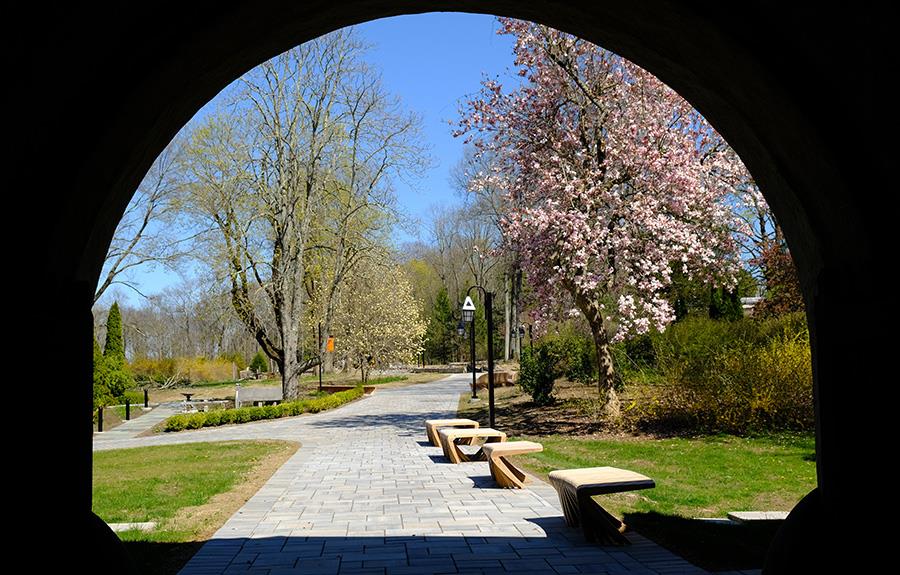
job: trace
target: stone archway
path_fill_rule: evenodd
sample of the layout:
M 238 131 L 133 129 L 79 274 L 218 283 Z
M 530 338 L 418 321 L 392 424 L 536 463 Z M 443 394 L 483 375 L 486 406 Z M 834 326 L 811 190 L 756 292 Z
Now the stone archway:
M 43 298 L 43 337 L 56 346 L 45 371 L 79 383 L 65 389 L 75 406 L 86 406 L 90 395 L 90 298 L 112 232 L 134 189 L 158 152 L 199 107 L 242 72 L 297 43 L 348 24 L 404 13 L 443 10 L 488 12 L 539 21 L 592 40 L 639 63 L 679 91 L 713 122 L 746 161 L 782 224 L 799 265 L 812 336 L 816 403 L 819 495 L 815 510 L 835 519 L 855 502 L 857 480 L 852 467 L 859 444 L 867 443 L 868 419 L 886 415 L 885 401 L 863 413 L 847 407 L 848 382 L 877 382 L 880 367 L 864 359 L 888 346 L 859 337 L 878 333 L 878 314 L 868 314 L 872 287 L 884 279 L 876 267 L 880 216 L 868 201 L 881 190 L 884 159 L 873 149 L 887 97 L 875 93 L 878 71 L 887 69 L 888 53 L 879 30 L 889 19 L 843 10 L 744 6 L 736 15 L 725 2 L 697 6 L 666 1 L 593 3 L 584 7 L 553 2 L 501 0 L 344 0 L 300 2 L 265 0 L 237 7 L 149 3 L 135 7 L 141 14 L 110 13 L 97 7 L 31 14 L 39 25 L 15 53 L 27 67 L 19 76 L 28 80 L 28 99 L 16 112 L 30 157 L 24 180 L 41 194 L 30 207 L 42 224 L 37 246 L 26 246 L 26 257 L 36 263 Z M 51 463 L 35 463 L 35 477 L 52 477 L 60 467 L 68 469 L 66 485 L 58 486 L 55 515 L 85 517 L 90 505 L 90 436 L 86 432 L 59 434 L 59 456 Z M 62 417 L 55 425 L 64 430 L 80 429 L 83 409 Z M 840 554 L 841 548 L 819 545 L 818 556 Z M 784 549 L 803 552 L 795 542 Z M 31 483 L 29 471 L 21 483 Z

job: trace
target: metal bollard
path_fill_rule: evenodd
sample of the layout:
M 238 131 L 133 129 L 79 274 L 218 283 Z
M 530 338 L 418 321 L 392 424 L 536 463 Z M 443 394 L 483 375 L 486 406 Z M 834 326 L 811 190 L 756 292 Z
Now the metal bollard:
M 146 389 L 144 389 L 144 407 L 147 408 L 149 407 L 148 390 Z
M 98 409 L 98 432 L 102 432 L 103 430 L 103 406 L 99 406 Z
M 130 421 L 130 399 L 126 398 L 125 407 L 125 417 L 126 421 Z

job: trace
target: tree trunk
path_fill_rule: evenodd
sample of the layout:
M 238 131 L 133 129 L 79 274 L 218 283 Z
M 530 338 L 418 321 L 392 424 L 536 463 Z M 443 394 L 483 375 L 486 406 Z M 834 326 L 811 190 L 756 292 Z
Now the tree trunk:
M 604 326 L 603 317 L 598 302 L 587 297 L 572 285 L 568 285 L 569 290 L 574 296 L 576 304 L 587 320 L 592 332 L 598 363 L 598 394 L 605 395 L 604 413 L 608 420 L 615 422 L 621 417 L 621 408 L 619 399 L 615 389 L 615 371 L 608 337 Z
M 511 358 L 511 338 L 512 334 L 511 297 L 511 283 L 509 273 L 504 274 L 505 300 L 504 310 L 505 318 L 504 360 L 509 361 Z

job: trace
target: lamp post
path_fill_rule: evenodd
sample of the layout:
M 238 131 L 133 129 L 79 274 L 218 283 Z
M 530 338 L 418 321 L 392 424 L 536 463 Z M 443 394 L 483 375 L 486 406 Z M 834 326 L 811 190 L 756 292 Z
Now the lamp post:
M 484 297 L 485 311 L 487 322 L 488 387 L 489 395 L 489 425 L 492 429 L 495 424 L 494 395 L 494 373 L 493 340 L 492 293 L 480 286 L 476 285 L 470 287 L 467 291 L 465 302 L 462 309 L 463 321 L 471 321 L 471 348 L 473 381 L 472 385 L 473 391 L 473 398 L 477 398 L 476 391 L 474 318 L 475 314 L 475 306 L 468 294 L 475 288 L 481 291 Z
M 472 399 L 477 399 L 476 377 L 475 366 L 475 331 L 474 326 L 475 306 L 467 291 L 467 296 L 462 308 L 462 321 L 471 323 L 470 328 L 470 354 L 472 378 Z

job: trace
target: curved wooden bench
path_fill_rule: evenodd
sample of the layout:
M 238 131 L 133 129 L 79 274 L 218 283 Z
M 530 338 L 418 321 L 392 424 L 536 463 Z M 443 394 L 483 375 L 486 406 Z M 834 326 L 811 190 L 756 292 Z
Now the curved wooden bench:
M 538 443 L 527 441 L 515 441 L 511 442 L 495 443 L 484 444 L 482 450 L 488 461 L 492 477 L 501 488 L 523 488 L 525 483 L 529 481 L 527 475 L 508 460 L 509 456 L 542 451 L 543 447 Z
M 479 428 L 479 422 L 469 419 L 437 419 L 433 420 L 425 420 L 427 437 L 431 444 L 437 447 L 442 447 L 437 429 L 444 427 L 473 428 Z
M 588 541 L 612 545 L 627 545 L 631 543 L 622 535 L 626 528 L 625 524 L 607 512 L 591 497 L 596 495 L 651 488 L 655 488 L 655 482 L 646 476 L 632 471 L 611 467 L 595 467 L 589 468 L 553 471 L 549 475 L 550 482 L 557 491 L 568 525 L 574 527 L 581 525 L 585 537 Z
M 464 429 L 448 427 L 439 429 L 439 436 L 444 455 L 453 463 L 456 464 L 467 461 L 479 461 L 484 459 L 483 449 L 479 449 L 477 453 L 471 456 L 462 451 L 460 446 L 464 440 L 467 444 L 481 439 L 485 443 L 506 442 L 506 433 L 490 428 Z

